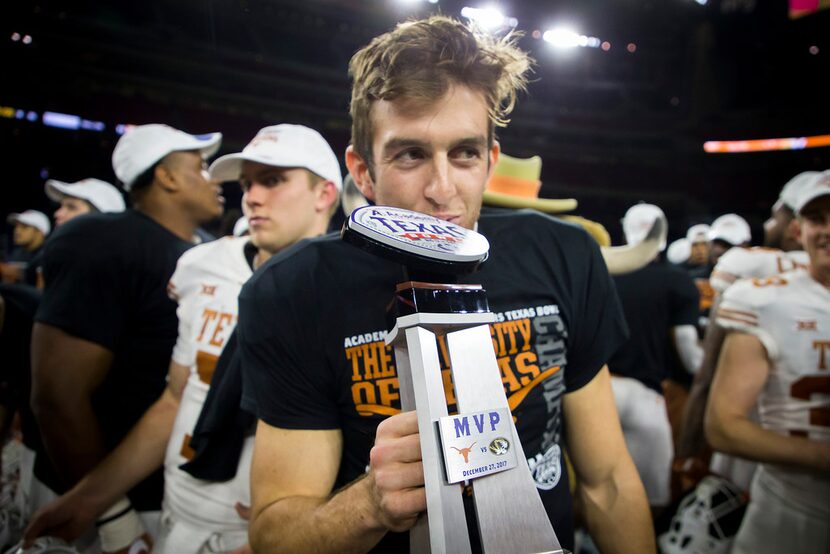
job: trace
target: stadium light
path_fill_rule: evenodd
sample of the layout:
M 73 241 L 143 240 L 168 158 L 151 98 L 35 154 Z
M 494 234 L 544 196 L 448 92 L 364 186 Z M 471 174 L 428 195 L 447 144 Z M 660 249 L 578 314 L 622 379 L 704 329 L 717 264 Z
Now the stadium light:
M 512 30 L 519 24 L 516 18 L 504 16 L 501 11 L 493 7 L 483 8 L 463 7 L 460 14 L 476 24 L 484 30 L 491 32 L 496 32 L 502 30 Z
M 599 48 L 603 42 L 599 38 L 580 34 L 574 30 L 566 27 L 558 27 L 544 32 L 542 39 L 551 44 L 554 48 L 567 49 L 582 47 Z

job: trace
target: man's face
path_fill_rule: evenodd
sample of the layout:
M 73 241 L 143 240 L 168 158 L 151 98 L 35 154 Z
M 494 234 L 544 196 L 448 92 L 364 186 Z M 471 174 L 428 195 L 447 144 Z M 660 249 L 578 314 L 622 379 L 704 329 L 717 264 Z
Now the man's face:
M 725 241 L 715 239 L 709 242 L 709 246 L 710 264 L 715 265 L 721 256 L 729 250 L 733 246 Z
M 26 249 L 37 244 L 42 236 L 42 232 L 37 228 L 33 226 L 18 222 L 15 224 L 14 231 L 14 244 L 23 248 Z
M 796 250 L 800 249 L 800 245 L 795 238 L 793 231 L 790 230 L 794 217 L 792 211 L 788 208 L 784 206 L 778 206 L 772 210 L 770 218 L 764 222 L 764 246 L 771 248 L 778 248 L 787 251 Z
M 691 244 L 691 251 L 689 261 L 689 265 L 700 266 L 706 265 L 709 259 L 709 242 L 705 240 L 697 241 Z
M 811 271 L 814 275 L 822 275 L 825 281 L 830 275 L 830 196 L 822 196 L 812 201 L 803 208 L 799 220 L 800 242 L 810 259 Z
M 365 196 L 376 203 L 422 212 L 472 229 L 478 219 L 484 189 L 499 152 L 499 145 L 487 146 L 489 118 L 486 104 L 482 94 L 466 87 L 455 85 L 443 97 L 432 104 L 415 108 L 403 100 L 377 102 L 372 106 L 374 179 L 369 175 L 368 166 L 351 148 L 347 153 L 347 163 L 354 179 Z
M 322 181 L 312 186 L 309 171 L 299 168 L 281 168 L 248 161 L 244 161 L 242 168 L 240 180 L 243 191 L 243 201 L 244 210 L 248 217 L 251 240 L 254 246 L 273 254 L 303 239 L 325 232 L 320 221 L 320 213 L 328 213 L 330 203 L 325 200 L 322 194 L 324 188 L 332 185 Z
M 198 151 L 181 151 L 172 153 L 165 157 L 162 164 L 172 175 L 179 184 L 181 194 L 180 198 L 186 208 L 193 216 L 196 223 L 203 223 L 221 216 L 224 208 L 224 199 L 221 194 L 221 187 L 219 182 L 211 180 L 207 170 L 207 165 Z
M 64 197 L 60 203 L 60 207 L 54 212 L 55 227 L 58 227 L 76 217 L 90 212 L 92 207 L 85 201 L 77 198 L 69 197 Z

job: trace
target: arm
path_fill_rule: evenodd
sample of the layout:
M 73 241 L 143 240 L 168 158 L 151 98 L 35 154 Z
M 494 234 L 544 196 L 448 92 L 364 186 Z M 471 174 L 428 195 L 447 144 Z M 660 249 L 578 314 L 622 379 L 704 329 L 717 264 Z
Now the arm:
M 608 371 L 605 366 L 588 384 L 576 391 L 565 395 L 563 406 L 569 439 L 568 448 L 579 483 L 578 493 L 590 533 L 603 553 L 647 553 L 656 551 L 653 528 L 644 488 L 626 447 L 616 411 Z
M 375 445 L 370 454 L 370 469 L 368 473 L 332 495 L 332 491 L 342 455 L 342 436 L 340 430 L 290 430 L 272 427 L 261 420 L 258 425 L 251 473 L 252 515 L 249 536 L 254 552 L 366 552 L 379 542 L 388 530 L 403 531 L 415 524 L 418 514 L 426 508 L 417 420 L 413 411 L 391 417 L 379 425 Z
M 100 345 L 71 335 L 50 325 L 35 322 L 32 333 L 32 408 L 37 420 L 46 450 L 61 478 L 69 485 L 74 484 L 98 463 L 106 453 L 99 426 L 92 408 L 91 397 L 108 374 L 114 353 Z
M 687 372 L 693 375 L 698 372 L 703 356 L 703 351 L 701 347 L 698 343 L 697 331 L 693 325 L 679 325 L 672 328 L 672 334 L 674 343 L 678 356 Z
M 171 361 L 168 378 L 168 385 L 159 398 L 147 411 L 123 440 L 107 457 L 65 494 L 38 512 L 27 527 L 24 537 L 28 544 L 40 535 L 57 536 L 72 542 L 91 527 L 95 520 L 132 488 L 163 464 L 167 444 L 172 430 L 181 396 L 189 374 L 189 368 Z
M 703 457 L 708 447 L 704 433 L 704 415 L 711 385 L 724 339 L 726 334 L 724 329 L 716 323 L 716 317 L 719 301 L 717 299 L 711 310 L 711 316 L 704 336 L 703 357 L 699 370 L 695 375 L 685 409 L 683 424 L 675 453 L 677 458 Z
M 767 430 L 746 416 L 755 404 L 766 383 L 771 368 L 765 348 L 758 337 L 748 333 L 733 332 L 726 337 L 711 390 L 705 421 L 706 436 L 714 448 L 720 451 L 765 463 L 786 464 L 819 471 L 830 471 L 830 443 L 820 443 L 804 437 L 788 436 Z

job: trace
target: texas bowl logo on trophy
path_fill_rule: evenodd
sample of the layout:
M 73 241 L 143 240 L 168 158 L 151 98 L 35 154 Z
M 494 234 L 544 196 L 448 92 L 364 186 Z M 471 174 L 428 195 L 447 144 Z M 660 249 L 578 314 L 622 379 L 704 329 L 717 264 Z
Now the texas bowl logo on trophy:
M 479 233 L 424 214 L 386 206 L 365 206 L 354 209 L 343 226 L 342 239 L 363 249 L 406 266 L 408 280 L 396 286 L 397 320 L 386 341 L 394 346 L 403 411 L 417 411 L 428 509 L 409 533 L 412 553 L 470 553 L 470 542 L 459 483 L 470 481 L 482 548 L 487 553 L 563 553 L 535 486 L 506 399 L 488 325 L 496 319 L 489 309 L 485 290 L 479 285 L 455 285 L 458 275 L 474 272 L 487 258 L 490 246 L 486 238 Z M 449 417 L 440 369 L 437 336 L 445 335 L 459 414 Z

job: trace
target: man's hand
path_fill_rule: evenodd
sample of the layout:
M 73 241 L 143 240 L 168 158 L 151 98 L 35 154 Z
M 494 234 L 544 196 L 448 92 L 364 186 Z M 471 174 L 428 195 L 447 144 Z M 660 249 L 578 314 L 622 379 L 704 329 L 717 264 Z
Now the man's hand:
M 23 539 L 23 548 L 29 548 L 39 536 L 51 536 L 60 538 L 70 543 L 77 539 L 93 526 L 100 510 L 85 498 L 70 491 L 39 510 L 35 513 L 24 532 Z
M 370 453 L 370 469 L 368 477 L 371 492 L 376 509 L 375 517 L 384 526 L 390 530 L 398 532 L 406 531 L 415 524 L 420 513 L 426 510 L 426 499 L 420 443 L 416 413 L 414 411 L 399 414 L 385 420 L 378 426 L 375 443 Z

